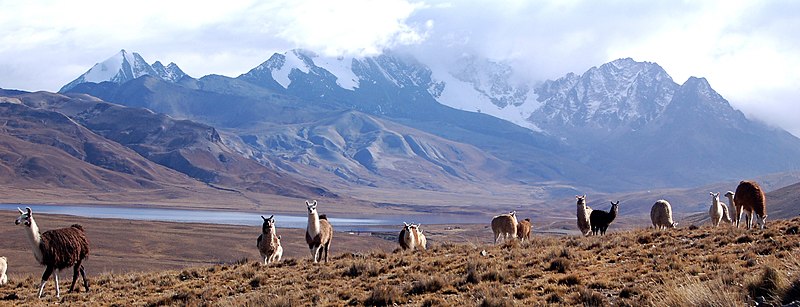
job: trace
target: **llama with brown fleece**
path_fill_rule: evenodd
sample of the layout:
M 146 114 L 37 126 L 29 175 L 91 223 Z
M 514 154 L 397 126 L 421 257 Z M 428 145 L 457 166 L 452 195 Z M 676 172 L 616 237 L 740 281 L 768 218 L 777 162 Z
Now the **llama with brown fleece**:
M 263 221 L 262 228 L 262 232 L 257 239 L 257 246 L 261 256 L 264 260 L 264 265 L 267 265 L 273 262 L 280 261 L 283 251 L 280 241 L 280 237 L 276 233 L 274 215 L 272 215 L 268 218 L 262 217 Z
M 33 217 L 31 208 L 26 208 L 26 213 L 18 208 L 20 215 L 14 223 L 18 225 L 23 224 L 26 228 L 26 234 L 32 246 L 35 259 L 41 264 L 46 266 L 39 289 L 38 295 L 41 299 L 46 282 L 54 270 L 60 270 L 72 266 L 73 268 L 73 277 L 69 292 L 73 291 L 79 272 L 83 280 L 84 286 L 87 292 L 89 291 L 88 281 L 85 276 L 85 271 L 82 263 L 89 254 L 89 243 L 82 226 L 78 224 L 65 228 L 50 230 L 40 234 L 38 227 Z M 60 292 L 58 278 L 58 271 L 55 275 L 56 294 L 60 299 Z
M 0 257 L 0 285 L 6 285 L 8 281 L 6 273 L 7 271 L 7 258 L 5 257 Z
M 525 241 L 526 240 L 530 240 L 532 224 L 530 218 L 526 218 L 522 221 L 519 221 L 517 229 L 517 237 L 519 238 L 520 242 L 521 243 Z
M 517 213 L 514 211 L 508 212 L 510 213 L 494 216 L 491 222 L 491 226 L 493 231 L 495 245 L 499 242 L 501 238 L 505 241 L 511 238 L 517 238 L 517 232 L 518 222 L 515 215 Z
M 324 252 L 324 259 L 327 264 L 328 260 L 329 249 L 333 234 L 333 229 L 326 216 L 324 215 L 320 216 L 317 211 L 317 201 L 315 200 L 311 202 L 306 201 L 308 212 L 308 222 L 306 234 L 306 240 L 312 255 L 314 263 L 317 263 L 322 257 Z
M 756 222 L 761 229 L 766 228 L 766 220 L 767 216 L 766 211 L 766 202 L 764 192 L 755 181 L 741 181 L 736 190 L 733 201 L 736 208 L 736 227 L 739 228 L 740 221 L 742 213 L 747 213 L 746 225 L 748 230 L 752 227 L 753 215 L 757 216 Z
M 591 231 L 590 215 L 592 211 L 591 207 L 586 204 L 586 194 L 581 196 L 576 196 L 577 202 L 577 224 L 580 230 L 583 235 L 588 235 Z

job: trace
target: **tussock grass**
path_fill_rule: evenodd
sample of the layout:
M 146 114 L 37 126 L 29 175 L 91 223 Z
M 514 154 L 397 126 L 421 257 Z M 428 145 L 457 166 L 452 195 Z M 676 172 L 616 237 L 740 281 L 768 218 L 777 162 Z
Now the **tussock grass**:
M 341 254 L 328 263 L 313 264 L 308 258 L 290 258 L 269 266 L 245 259 L 174 270 L 134 273 L 89 275 L 92 292 L 65 293 L 60 300 L 55 298 L 51 280 L 42 299 L 36 297 L 39 276 L 14 276 L 8 285 L 0 287 L 0 305 L 50 305 L 61 302 L 68 305 L 141 306 L 183 305 L 196 306 L 300 306 L 306 305 L 335 306 L 367 305 L 372 306 L 401 305 L 424 306 L 526 306 L 549 305 L 618 306 L 736 306 L 756 303 L 760 296 L 768 304 L 785 304 L 800 300 L 800 262 L 797 258 L 800 236 L 788 231 L 794 222 L 774 221 L 767 230 L 748 230 L 704 226 L 663 231 L 648 229 L 616 232 L 602 237 L 560 236 L 536 236 L 527 244 L 504 243 L 499 245 L 475 242 L 463 244 L 440 240 L 427 251 L 403 252 L 374 251 Z M 62 290 L 69 286 L 62 277 Z

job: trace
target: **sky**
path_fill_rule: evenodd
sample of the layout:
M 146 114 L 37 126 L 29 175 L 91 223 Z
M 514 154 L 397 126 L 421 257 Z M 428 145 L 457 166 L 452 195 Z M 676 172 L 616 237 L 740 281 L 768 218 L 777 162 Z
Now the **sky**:
M 268 59 L 273 53 L 301 47 L 326 55 L 371 56 L 388 49 L 412 52 L 423 62 L 432 65 L 445 63 L 462 54 L 471 54 L 514 64 L 518 77 L 533 82 L 556 79 L 570 72 L 581 74 L 590 68 L 620 58 L 659 63 L 678 84 L 693 76 L 706 78 L 714 89 L 749 117 L 800 135 L 800 34 L 800 1 L 636 1 L 548 0 L 534 1 L 512 0 L 508 1 L 312 0 L 141 1 L 120 3 L 107 1 L 37 1 L 0 0 L 0 88 L 55 91 L 89 69 L 123 49 L 139 53 L 149 62 L 174 62 L 193 77 L 215 74 L 236 77 Z

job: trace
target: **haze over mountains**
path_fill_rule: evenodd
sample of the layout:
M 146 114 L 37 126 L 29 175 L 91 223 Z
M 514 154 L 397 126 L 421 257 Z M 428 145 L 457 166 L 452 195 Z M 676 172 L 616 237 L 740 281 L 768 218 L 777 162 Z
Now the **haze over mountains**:
M 522 81 L 507 64 L 464 55 L 456 67 L 437 71 L 409 56 L 388 51 L 379 56 L 362 58 L 326 58 L 301 49 L 272 55 L 266 61 L 236 78 L 211 74 L 197 79 L 183 73 L 176 64 L 147 63 L 141 55 L 123 50 L 95 66 L 59 91 L 64 95 L 40 94 L 38 106 L 29 94 L 4 92 L 4 96 L 23 96 L 25 106 L 59 112 L 97 134 L 133 150 L 150 161 L 209 184 L 302 198 L 304 194 L 338 198 L 352 189 L 411 191 L 497 193 L 518 196 L 521 189 L 530 189 L 522 195 L 538 200 L 559 198 L 587 191 L 611 192 L 690 187 L 800 169 L 800 139 L 780 129 L 751 121 L 715 92 L 707 80 L 693 77 L 678 85 L 660 65 L 623 58 L 585 71 L 538 83 Z M 138 109 L 143 107 L 170 117 Z

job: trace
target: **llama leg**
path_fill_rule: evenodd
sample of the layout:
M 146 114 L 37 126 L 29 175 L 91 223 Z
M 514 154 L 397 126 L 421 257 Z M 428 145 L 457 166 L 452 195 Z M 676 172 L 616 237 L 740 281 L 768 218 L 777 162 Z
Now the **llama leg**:
M 56 271 L 54 275 L 55 283 L 57 298 L 60 298 L 60 290 L 59 281 L 58 272 Z
M 325 263 L 329 262 L 328 261 L 328 257 L 329 251 L 330 241 L 326 244 L 325 245 Z
M 79 271 L 80 266 L 81 268 L 81 264 L 82 260 L 78 260 L 74 266 L 73 269 L 73 277 L 71 285 L 69 289 L 69 293 L 71 293 L 74 291 L 74 287 L 78 277 Z
M 86 278 L 86 276 L 84 266 L 80 265 L 82 266 L 79 268 L 80 273 L 84 283 L 85 291 L 88 292 L 89 292 L 89 286 L 88 281 Z
M 314 263 L 317 263 L 321 255 L 320 253 L 321 245 L 318 245 L 312 248 L 313 259 Z
M 754 212 L 749 212 L 747 215 L 747 229 L 751 229 L 753 220 Z
M 48 280 L 53 271 L 53 267 L 51 266 L 47 266 L 45 271 L 43 274 L 41 283 L 39 289 L 39 298 L 41 298 L 43 293 L 44 288 L 47 280 Z

